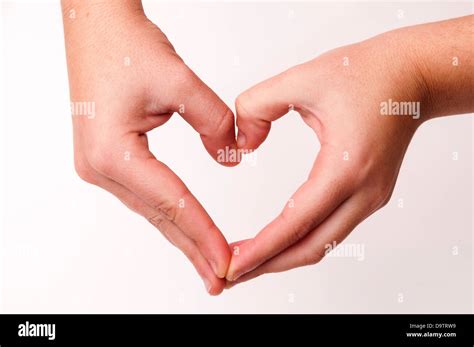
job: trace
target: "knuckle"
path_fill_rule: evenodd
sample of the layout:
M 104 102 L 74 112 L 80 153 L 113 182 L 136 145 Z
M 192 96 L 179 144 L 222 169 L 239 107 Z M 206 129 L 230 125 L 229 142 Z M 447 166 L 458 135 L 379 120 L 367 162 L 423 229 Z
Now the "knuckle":
M 250 100 L 249 91 L 246 91 L 242 93 L 236 98 L 235 104 L 236 112 L 239 118 L 244 118 L 242 119 L 250 118 L 251 116 L 249 111 L 250 105 L 251 104 L 249 100 Z
M 381 208 L 387 205 L 390 200 L 392 195 L 392 191 L 390 190 L 385 196 L 385 197 L 382 201 L 380 207 Z
M 108 146 L 100 145 L 93 150 L 88 154 L 88 160 L 91 166 L 98 172 L 107 176 L 110 176 L 113 171 L 114 167 L 113 154 Z
M 175 231 L 171 228 L 169 223 L 167 223 L 167 218 L 162 214 L 158 212 L 147 218 L 148 222 L 158 229 L 162 234 L 170 243 L 176 247 L 178 247 L 178 245 L 176 241 L 176 238 Z
M 371 195 L 372 197 L 371 199 L 372 209 L 376 210 L 381 208 L 385 206 L 389 201 L 391 197 L 392 193 L 391 185 L 387 184 L 376 184 L 372 189 Z
M 153 216 L 148 218 L 148 221 L 154 226 L 159 229 L 162 227 L 165 217 L 160 214 L 157 214 Z
M 165 218 L 167 220 L 174 223 L 175 222 L 177 218 L 177 214 L 178 210 L 176 204 L 168 200 L 162 200 L 154 206 L 154 209 L 162 216 L 163 220 L 160 221 L 162 224 Z
M 313 250 L 314 251 L 303 253 L 301 263 L 305 266 L 315 265 L 321 261 L 324 257 L 325 255 L 322 251 L 318 250 L 315 251 Z
M 177 65 L 176 68 L 178 78 L 179 78 L 185 81 L 192 81 L 196 79 L 196 75 L 195 74 L 186 64 L 182 63 Z
M 173 73 L 172 74 L 176 88 L 184 92 L 195 86 L 198 81 L 195 74 L 186 64 L 182 63 L 177 63 L 172 69 Z
M 282 222 L 288 225 L 289 224 L 291 225 L 292 216 L 293 212 L 293 208 L 286 205 L 284 209 L 283 209 L 278 217 L 279 218 L 280 218 Z
M 223 112 L 222 114 L 222 111 L 214 122 L 210 122 L 212 129 L 210 129 L 213 134 L 218 134 L 222 132 L 226 132 L 227 129 L 229 129 L 233 128 L 234 122 L 234 117 L 232 113 L 233 112 L 228 109 Z
M 94 171 L 85 160 L 81 159 L 76 159 L 75 158 L 74 163 L 75 170 L 78 176 L 84 181 L 91 184 L 97 184 L 97 181 L 96 174 Z
M 308 223 L 304 225 L 298 225 L 293 231 L 289 233 L 289 244 L 293 244 L 297 242 L 303 238 L 311 229 L 311 227 L 310 223 Z
M 263 109 L 259 109 L 262 107 L 261 102 L 262 98 L 259 94 L 259 87 L 255 87 L 252 89 L 244 92 L 238 96 L 235 102 L 236 118 L 237 127 L 245 131 L 246 127 L 253 135 L 252 136 L 256 142 L 254 145 L 255 149 L 267 136 L 271 127 L 271 121 L 262 118 Z M 249 129 L 248 128 L 250 124 L 254 124 Z

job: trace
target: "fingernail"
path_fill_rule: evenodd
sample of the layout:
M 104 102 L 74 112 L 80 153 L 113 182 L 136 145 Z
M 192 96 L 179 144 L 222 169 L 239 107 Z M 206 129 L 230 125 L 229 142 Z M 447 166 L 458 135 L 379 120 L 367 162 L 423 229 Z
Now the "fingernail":
M 234 273 L 228 280 L 232 282 L 232 281 L 236 281 L 237 279 L 243 275 L 243 273 Z
M 212 288 L 212 283 L 208 280 L 205 278 L 203 280 L 205 288 L 208 293 L 210 293 L 210 292 Z
M 237 139 L 237 143 L 238 147 L 243 148 L 245 146 L 246 142 L 246 135 L 240 130 L 239 129 Z

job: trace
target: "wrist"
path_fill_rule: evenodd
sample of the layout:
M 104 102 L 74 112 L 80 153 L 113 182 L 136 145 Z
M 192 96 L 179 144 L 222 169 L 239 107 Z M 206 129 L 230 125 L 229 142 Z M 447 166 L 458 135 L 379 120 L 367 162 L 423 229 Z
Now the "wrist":
M 417 63 L 417 56 L 406 36 L 406 32 L 402 29 L 386 32 L 360 43 L 365 59 L 364 69 L 377 86 L 375 95 L 381 98 L 373 101 L 378 107 L 387 106 L 393 114 L 405 115 L 408 117 L 399 117 L 397 121 L 391 122 L 385 122 L 392 127 L 412 135 L 420 125 L 429 118 L 431 105 L 430 94 L 424 76 Z
M 406 102 L 417 106 L 419 113 L 416 118 L 412 118 L 408 124 L 414 125 L 414 130 L 424 122 L 433 117 L 433 105 L 431 85 L 424 63 L 420 55 L 419 44 L 410 32 L 409 28 L 402 28 L 396 30 L 387 32 L 373 38 L 374 42 L 372 44 L 374 49 L 383 51 L 383 65 L 386 77 L 386 83 L 391 85 L 391 98 L 395 101 L 402 102 Z
M 403 52 L 407 67 L 406 71 L 412 75 L 407 78 L 412 80 L 411 84 L 416 88 L 422 111 L 421 122 L 438 117 L 456 114 L 474 112 L 473 97 L 474 84 L 473 79 L 474 71 L 472 39 L 473 32 L 472 23 L 474 15 L 445 21 L 425 24 L 404 28 L 387 33 L 393 36 L 396 43 L 403 48 Z

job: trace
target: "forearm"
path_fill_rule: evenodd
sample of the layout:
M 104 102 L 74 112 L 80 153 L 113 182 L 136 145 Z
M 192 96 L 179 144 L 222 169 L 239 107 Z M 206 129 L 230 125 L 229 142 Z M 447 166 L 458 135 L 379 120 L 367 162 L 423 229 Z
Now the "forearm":
M 411 60 L 414 64 L 423 89 L 422 116 L 426 120 L 436 117 L 474 112 L 474 68 L 473 51 L 474 29 L 474 15 L 454 19 L 410 27 L 401 30 L 401 38 L 406 41 L 405 45 L 412 56 Z

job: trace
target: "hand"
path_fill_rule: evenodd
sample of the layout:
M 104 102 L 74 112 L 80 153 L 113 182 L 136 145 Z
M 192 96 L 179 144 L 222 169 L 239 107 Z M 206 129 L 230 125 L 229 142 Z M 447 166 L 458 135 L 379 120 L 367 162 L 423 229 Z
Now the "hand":
M 319 262 L 324 256 L 328 245 L 339 244 L 359 223 L 388 202 L 392 193 L 405 152 L 418 126 L 424 121 L 435 116 L 473 111 L 472 16 L 449 21 L 403 29 L 381 35 L 361 43 L 333 50 L 307 63 L 294 67 L 279 75 L 261 83 L 240 95 L 236 101 L 238 134 L 238 146 L 247 149 L 256 149 L 266 138 L 273 122 L 294 108 L 314 131 L 319 139 L 321 147 L 308 179 L 297 191 L 279 216 L 269 224 L 253 239 L 238 242 L 230 246 L 239 248 L 234 254 L 227 275 L 228 287 L 266 273 L 278 272 Z M 403 106 L 405 115 L 396 115 L 395 105 L 399 102 L 409 102 Z M 451 59 L 456 56 L 463 62 L 460 66 L 453 65 Z
M 177 111 L 200 135 L 206 149 L 216 159 L 219 150 L 228 146 L 235 149 L 234 116 L 224 102 L 191 71 L 177 54 L 163 33 L 145 17 L 140 1 L 117 2 L 113 1 L 63 1 L 64 21 L 74 134 L 75 167 L 80 177 L 111 192 L 130 208 L 143 216 L 162 232 L 168 240 L 183 251 L 193 264 L 202 278 L 209 293 L 215 295 L 223 290 L 230 257 L 229 247 L 224 237 L 201 205 L 178 177 L 149 151 L 146 133 L 163 124 Z M 85 114 L 78 111 L 94 111 Z M 237 163 L 222 163 L 229 166 Z

